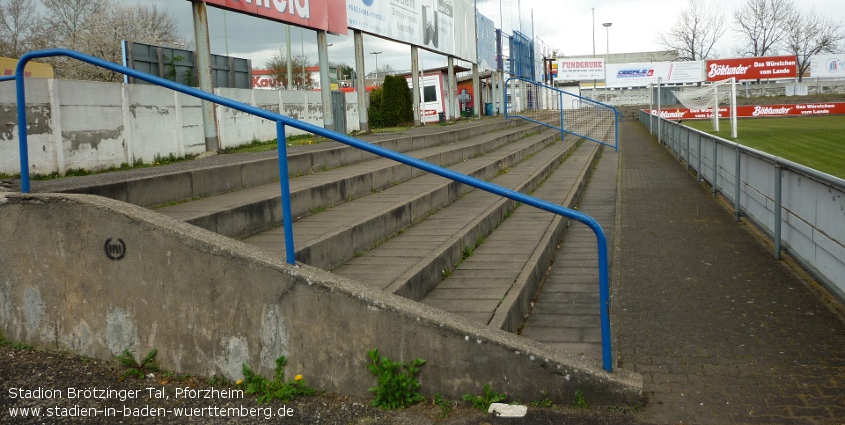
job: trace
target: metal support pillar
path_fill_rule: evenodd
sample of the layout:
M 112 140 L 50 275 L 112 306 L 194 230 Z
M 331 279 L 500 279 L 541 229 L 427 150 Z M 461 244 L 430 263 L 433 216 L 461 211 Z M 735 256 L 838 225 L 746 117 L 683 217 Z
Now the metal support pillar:
M 209 37 L 207 8 L 204 1 L 192 1 L 194 31 L 197 57 L 196 64 L 198 80 L 200 89 L 209 93 L 213 93 L 213 86 L 210 47 Z M 206 152 L 211 152 L 215 153 L 219 151 L 219 143 L 214 104 L 204 99 L 201 103 L 202 107 L 202 118 L 204 131 L 205 145 Z
M 783 170 L 780 164 L 775 164 L 775 188 L 774 235 L 774 259 L 781 260 L 782 224 L 782 186 Z
M 456 91 L 456 79 L 454 69 L 454 58 L 451 56 L 448 57 L 447 98 L 448 105 L 447 108 L 448 119 L 452 121 L 456 119 L 458 115 L 456 112 L 456 99 L 455 95 Z
M 291 30 L 290 25 L 285 25 L 286 31 L 286 50 L 287 80 L 287 84 L 286 89 L 290 91 L 293 87 L 292 59 L 291 38 Z
M 736 222 L 740 221 L 741 211 L 740 197 L 741 193 L 740 187 L 741 185 L 741 151 L 739 147 L 736 147 L 736 162 L 735 171 L 736 175 L 735 188 L 735 211 L 734 213 Z
M 360 30 L 353 30 L 354 42 L 355 60 L 356 74 L 355 83 L 357 94 L 358 111 L 360 131 L 365 133 L 369 132 L 367 101 L 367 95 L 365 77 L 366 76 L 364 51 L 363 34 Z
M 481 101 L 480 90 L 480 82 L 478 66 L 477 64 L 472 64 L 473 82 L 473 111 L 474 115 L 477 119 L 481 119 L 480 108 Z
M 417 46 L 411 46 L 411 69 L 412 89 L 413 103 L 414 125 L 418 127 L 421 123 L 420 111 L 421 113 L 420 102 L 421 98 L 420 93 L 421 88 L 420 84 L 419 55 Z
M 331 83 L 329 73 L 327 31 L 317 30 L 318 53 L 320 72 L 320 87 L 323 115 L 323 127 L 329 129 L 346 134 L 346 129 L 336 129 L 334 125 L 331 91 Z

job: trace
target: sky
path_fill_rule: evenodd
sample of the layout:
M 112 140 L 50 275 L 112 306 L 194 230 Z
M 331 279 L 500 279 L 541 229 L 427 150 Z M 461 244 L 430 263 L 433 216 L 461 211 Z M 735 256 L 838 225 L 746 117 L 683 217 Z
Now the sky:
M 491 19 L 508 34 L 515 29 L 530 34 L 531 27 L 543 43 L 567 56 L 589 56 L 609 53 L 627 53 L 666 50 L 657 40 L 660 33 L 669 31 L 688 2 L 678 0 L 477 0 L 478 12 Z M 285 24 L 209 7 L 209 28 L 212 53 L 224 54 L 251 59 L 253 68 L 262 69 L 274 53 L 285 48 Z M 364 45 L 367 71 L 388 63 L 394 70 L 409 70 L 411 60 L 409 46 L 364 34 Z M 154 4 L 170 13 L 177 21 L 179 30 L 186 39 L 193 40 L 193 29 L 191 3 L 186 0 L 112 0 L 124 4 Z M 824 15 L 840 23 L 845 31 L 845 0 L 797 0 L 796 4 L 802 9 Z M 329 62 L 354 66 L 354 47 L 351 29 L 348 36 L 329 36 Z M 310 30 L 291 27 L 292 55 L 297 56 L 303 54 L 316 63 L 316 33 Z M 728 30 L 717 46 L 719 57 L 735 57 L 735 32 Z M 421 50 L 421 67 L 425 69 L 447 65 L 447 57 Z M 743 2 L 737 0 L 713 0 L 709 3 L 723 11 L 726 22 L 732 22 L 734 9 Z M 602 23 L 612 23 L 606 29 Z M 369 52 L 383 52 L 376 56 Z

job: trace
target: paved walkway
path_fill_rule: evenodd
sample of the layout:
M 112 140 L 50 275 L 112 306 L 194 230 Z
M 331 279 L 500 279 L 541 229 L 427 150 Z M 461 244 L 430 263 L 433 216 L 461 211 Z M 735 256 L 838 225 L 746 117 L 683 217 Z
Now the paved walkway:
M 778 260 L 721 206 L 648 133 L 639 123 L 630 121 L 621 126 L 621 246 L 617 247 L 615 265 L 619 277 L 612 298 L 618 342 L 615 351 L 619 358 L 619 366 L 643 374 L 647 404 L 639 419 L 659 423 L 735 424 L 748 423 L 845 424 L 845 322 L 825 306 L 821 296 Z

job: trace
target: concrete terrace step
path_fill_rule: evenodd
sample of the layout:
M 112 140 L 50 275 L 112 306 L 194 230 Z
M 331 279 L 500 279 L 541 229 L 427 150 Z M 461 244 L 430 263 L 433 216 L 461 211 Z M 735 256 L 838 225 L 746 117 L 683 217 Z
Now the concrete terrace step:
M 557 244 L 562 240 L 568 219 L 528 206 L 520 206 L 511 213 L 482 244 L 476 247 L 454 272 L 429 293 L 421 302 L 491 326 L 515 333 L 556 252 Z M 577 202 L 600 150 L 599 145 L 585 142 L 556 170 L 531 195 L 572 209 Z M 495 277 L 490 277 L 486 271 L 495 270 Z
M 252 187 L 278 181 L 278 164 L 276 151 L 255 153 L 225 154 L 165 165 L 77 177 L 37 181 L 32 182 L 33 192 L 76 193 L 93 194 L 148 207 Z M 490 118 L 479 121 L 466 121 L 447 126 L 437 125 L 415 128 L 407 132 L 374 134 L 357 137 L 361 140 L 399 152 L 408 152 L 474 137 L 491 132 L 523 125 L 517 120 L 506 120 L 499 118 Z M 338 142 L 326 142 L 318 144 L 288 148 L 289 173 L 294 175 L 354 164 L 378 158 L 374 155 Z
M 251 236 L 281 224 L 282 218 L 280 201 L 281 197 L 278 183 L 269 183 L 247 189 L 211 196 L 188 202 L 157 208 L 158 212 L 178 220 L 184 221 L 229 237 L 241 238 Z M 422 175 L 424 172 L 388 159 L 380 158 L 328 170 L 301 175 L 290 180 L 293 217 L 305 216 L 315 210 L 321 210 Z M 540 131 L 540 126 L 532 124 L 503 129 L 463 139 L 452 140 L 448 143 L 412 151 L 408 155 L 440 165 L 454 164 L 496 149 L 520 139 L 532 132 Z
M 488 236 L 514 206 L 514 201 L 476 189 L 440 211 L 383 243 L 337 268 L 333 272 L 395 294 L 418 301 L 424 298 L 452 269 L 461 258 L 466 248 L 475 246 L 478 241 Z M 533 191 L 550 173 L 576 149 L 577 145 L 574 137 L 567 137 L 564 141 L 558 142 L 502 173 L 490 182 L 525 193 Z
M 435 175 L 427 174 L 401 184 L 346 202 L 325 211 L 298 218 L 293 224 L 297 261 L 328 270 L 335 268 L 384 239 L 456 200 L 471 188 Z M 450 169 L 482 179 L 493 178 L 502 170 L 515 165 L 527 157 L 539 152 L 558 139 L 558 132 L 545 131 L 539 134 L 530 136 L 483 155 L 454 165 Z M 280 256 L 285 254 L 283 227 L 278 227 L 247 238 L 243 241 L 266 249 Z
M 546 343 L 561 350 L 597 360 L 601 360 L 601 344 L 599 306 L 598 265 L 596 238 L 592 230 L 579 223 L 574 223 L 568 230 L 560 250 L 537 296 L 533 308 L 522 325 L 521 335 L 533 340 Z M 579 210 L 595 218 L 602 227 L 612 247 L 616 217 L 618 153 L 611 149 L 605 149 L 579 203 Z

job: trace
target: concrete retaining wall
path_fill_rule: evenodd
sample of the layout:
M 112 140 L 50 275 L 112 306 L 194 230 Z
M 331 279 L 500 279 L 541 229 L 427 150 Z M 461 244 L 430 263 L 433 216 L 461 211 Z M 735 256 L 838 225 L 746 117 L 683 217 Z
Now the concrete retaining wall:
M 502 331 L 495 330 L 306 266 L 292 267 L 251 247 L 129 204 L 89 195 L 35 195 L 7 194 L 0 197 L 0 238 L 8 243 L 0 244 L 0 330 L 8 339 L 50 349 L 68 350 L 80 355 L 109 359 L 127 349 L 140 358 L 155 347 L 161 367 L 170 371 L 240 378 L 243 362 L 269 377 L 278 356 L 288 356 L 288 374 L 302 374 L 311 385 L 327 391 L 365 397 L 375 381 L 367 370 L 366 351 L 375 347 L 394 360 L 427 359 L 420 376 L 423 394 L 431 397 L 436 391 L 450 398 L 477 392 L 487 383 L 519 400 L 539 400 L 544 390 L 556 401 L 570 403 L 577 388 L 592 405 L 639 403 L 642 385 L 641 376 L 622 370 L 607 374 L 593 361 L 555 352 L 548 347 Z
M 205 151 L 200 100 L 156 86 L 68 80 L 26 79 L 30 172 L 34 174 L 64 173 L 72 169 L 98 170 L 138 162 L 153 163 L 160 157 L 194 155 Z M 224 89 L 215 89 L 215 93 L 244 103 L 287 115 L 322 127 L 322 106 L 319 92 Z M 223 149 L 276 138 L 276 123 L 224 107 L 217 107 L 219 142 Z M 0 173 L 15 174 L 20 172 L 16 95 L 15 84 L 8 82 L 0 85 Z M 357 95 L 347 93 L 346 97 L 347 133 L 359 129 Z M 288 127 L 287 136 L 304 133 Z

